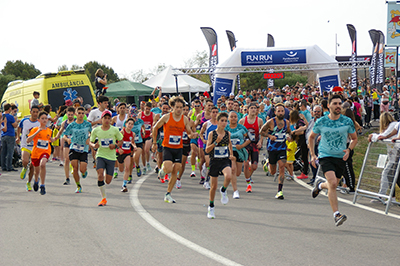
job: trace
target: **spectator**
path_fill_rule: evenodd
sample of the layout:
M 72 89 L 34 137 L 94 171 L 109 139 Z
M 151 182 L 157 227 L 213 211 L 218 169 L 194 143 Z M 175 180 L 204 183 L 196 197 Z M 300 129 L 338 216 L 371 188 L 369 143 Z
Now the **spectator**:
M 11 116 L 12 109 L 11 104 L 4 104 L 4 110 L 3 119 L 6 119 L 6 125 L 7 130 L 5 132 L 1 131 L 1 142 L 2 146 L 1 155 L 1 165 L 3 171 L 18 171 L 13 168 L 12 162 L 14 150 L 15 142 L 15 129 L 18 125 L 18 120 L 17 122 L 12 114 Z
M 95 74 L 95 78 L 96 94 L 96 98 L 98 98 L 100 96 L 105 94 L 107 87 L 104 86 L 107 85 L 107 74 L 104 74 L 103 70 L 102 69 L 98 69 Z

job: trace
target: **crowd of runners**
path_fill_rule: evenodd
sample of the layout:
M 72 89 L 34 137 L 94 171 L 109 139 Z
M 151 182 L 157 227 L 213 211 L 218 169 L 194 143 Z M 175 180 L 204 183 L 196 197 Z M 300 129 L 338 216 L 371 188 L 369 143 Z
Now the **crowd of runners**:
M 82 106 L 82 99 L 70 100 L 58 108 L 56 118 L 49 115 L 49 106 L 31 105 L 30 117 L 18 122 L 16 133 L 17 141 L 21 145 L 22 170 L 20 174 L 21 179 L 27 178 L 26 191 L 38 191 L 45 196 L 46 163 L 51 159 L 64 167 L 65 177 L 64 185 L 70 185 L 70 173 L 76 185 L 76 193 L 82 193 L 81 179 L 88 176 L 88 154 L 93 153 L 93 166 L 96 170 L 101 199 L 97 206 L 107 205 L 106 186 L 119 176 L 123 176 L 120 192 L 127 192 L 133 175 L 139 177 L 155 170 L 161 183 L 169 182 L 163 201 L 170 203 L 177 202 L 172 197 L 172 189 L 182 189 L 184 177 L 198 178 L 200 184 L 209 191 L 208 218 L 215 218 L 215 192 L 219 189 L 222 205 L 229 202 L 228 187 L 232 185 L 232 199 L 240 199 L 237 180 L 242 177 L 246 182 L 245 193 L 251 193 L 253 188 L 252 174 L 258 169 L 261 158 L 265 172 L 279 175 L 276 199 L 284 200 L 283 187 L 286 172 L 286 179 L 309 179 L 309 184 L 316 184 L 311 197 L 316 197 L 322 189 L 327 189 L 336 225 L 341 225 L 346 219 L 345 215 L 339 213 L 336 191 L 339 182 L 343 177 L 349 193 L 354 193 L 355 181 L 354 172 L 346 175 L 357 143 L 357 132 L 361 127 L 371 127 L 371 119 L 378 119 L 381 111 L 386 113 L 386 97 L 393 99 L 390 86 L 385 88 L 383 93 L 378 93 L 367 86 L 360 86 L 360 92 L 352 91 L 344 86 L 335 92 L 325 92 L 320 96 L 318 86 L 298 84 L 292 87 L 286 86 L 281 89 L 270 89 L 231 93 L 229 97 L 222 96 L 215 106 L 207 93 L 201 94 L 189 103 L 180 96 L 163 96 L 161 89 L 147 101 L 142 101 L 138 107 L 115 100 L 113 108 L 108 97 L 100 94 L 97 99 L 98 107 Z M 300 176 L 294 176 L 294 164 L 297 158 L 302 162 Z M 319 164 L 327 181 L 316 180 L 316 171 Z M 7 120 L 1 125 L 4 133 L 17 123 Z M 10 104 L 5 104 L 5 117 L 9 120 L 13 109 Z M 218 178 L 221 174 L 225 179 L 218 189 Z M 260 150 L 268 155 L 265 161 L 260 156 Z M 149 160 L 154 160 L 157 166 L 152 170 Z M 192 172 L 185 172 L 187 160 Z M 376 111 L 375 100 L 381 110 Z M 2 155 L 2 168 L 6 165 Z

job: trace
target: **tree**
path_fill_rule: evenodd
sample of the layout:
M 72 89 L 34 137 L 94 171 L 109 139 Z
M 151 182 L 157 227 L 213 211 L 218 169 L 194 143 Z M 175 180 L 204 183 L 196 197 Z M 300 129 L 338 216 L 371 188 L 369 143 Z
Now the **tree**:
M 89 79 L 90 80 L 93 82 L 93 88 L 95 88 L 94 84 L 95 74 L 96 72 L 99 68 L 102 69 L 105 74 L 107 74 L 107 82 L 110 83 L 116 82 L 120 80 L 118 76 L 111 67 L 109 67 L 103 64 L 101 64 L 95 61 L 90 61 L 84 65 L 85 72 Z
M 16 60 L 18 61 L 7 61 L 6 64 L 2 70 L 1 69 L 1 74 L 6 75 L 14 75 L 15 77 L 19 77 L 20 79 L 25 80 L 32 79 L 41 74 L 41 71 L 35 68 L 36 67 L 32 64 L 25 63 L 20 60 Z
M 205 50 L 201 51 L 196 51 L 193 57 L 188 59 L 184 63 L 185 68 L 199 68 L 208 67 L 209 63 L 209 59 L 208 54 Z M 192 76 L 192 77 L 209 84 L 211 85 L 209 75 L 189 75 Z
M 12 75 L 1 75 L 0 73 L 0 98 L 2 98 L 4 93 L 7 88 L 8 83 L 12 81 L 14 81 L 18 79 L 17 77 L 11 74 Z
M 58 72 L 63 71 L 67 71 L 68 69 L 67 65 L 64 64 L 64 65 L 58 67 Z

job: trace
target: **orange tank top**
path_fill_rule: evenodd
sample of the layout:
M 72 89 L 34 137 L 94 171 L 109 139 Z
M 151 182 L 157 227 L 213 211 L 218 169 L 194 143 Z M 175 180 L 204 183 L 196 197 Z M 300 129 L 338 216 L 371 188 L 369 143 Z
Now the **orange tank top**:
M 175 149 L 183 148 L 182 136 L 185 129 L 184 118 L 183 114 L 178 122 L 173 118 L 173 114 L 171 113 L 167 122 L 163 125 L 164 137 L 162 144 L 162 146 L 170 148 Z

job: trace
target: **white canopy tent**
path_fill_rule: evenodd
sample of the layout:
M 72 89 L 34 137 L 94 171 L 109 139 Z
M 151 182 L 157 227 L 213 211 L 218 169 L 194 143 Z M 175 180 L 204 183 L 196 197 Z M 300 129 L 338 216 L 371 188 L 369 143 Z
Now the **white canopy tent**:
M 144 82 L 143 84 L 154 88 L 158 86 L 162 87 L 162 93 L 177 93 L 176 84 L 176 76 L 177 78 L 178 88 L 178 92 L 181 93 L 188 92 L 193 93 L 209 91 L 210 89 L 210 85 L 206 83 L 189 76 L 178 70 L 174 70 L 171 65 L 157 75 Z

